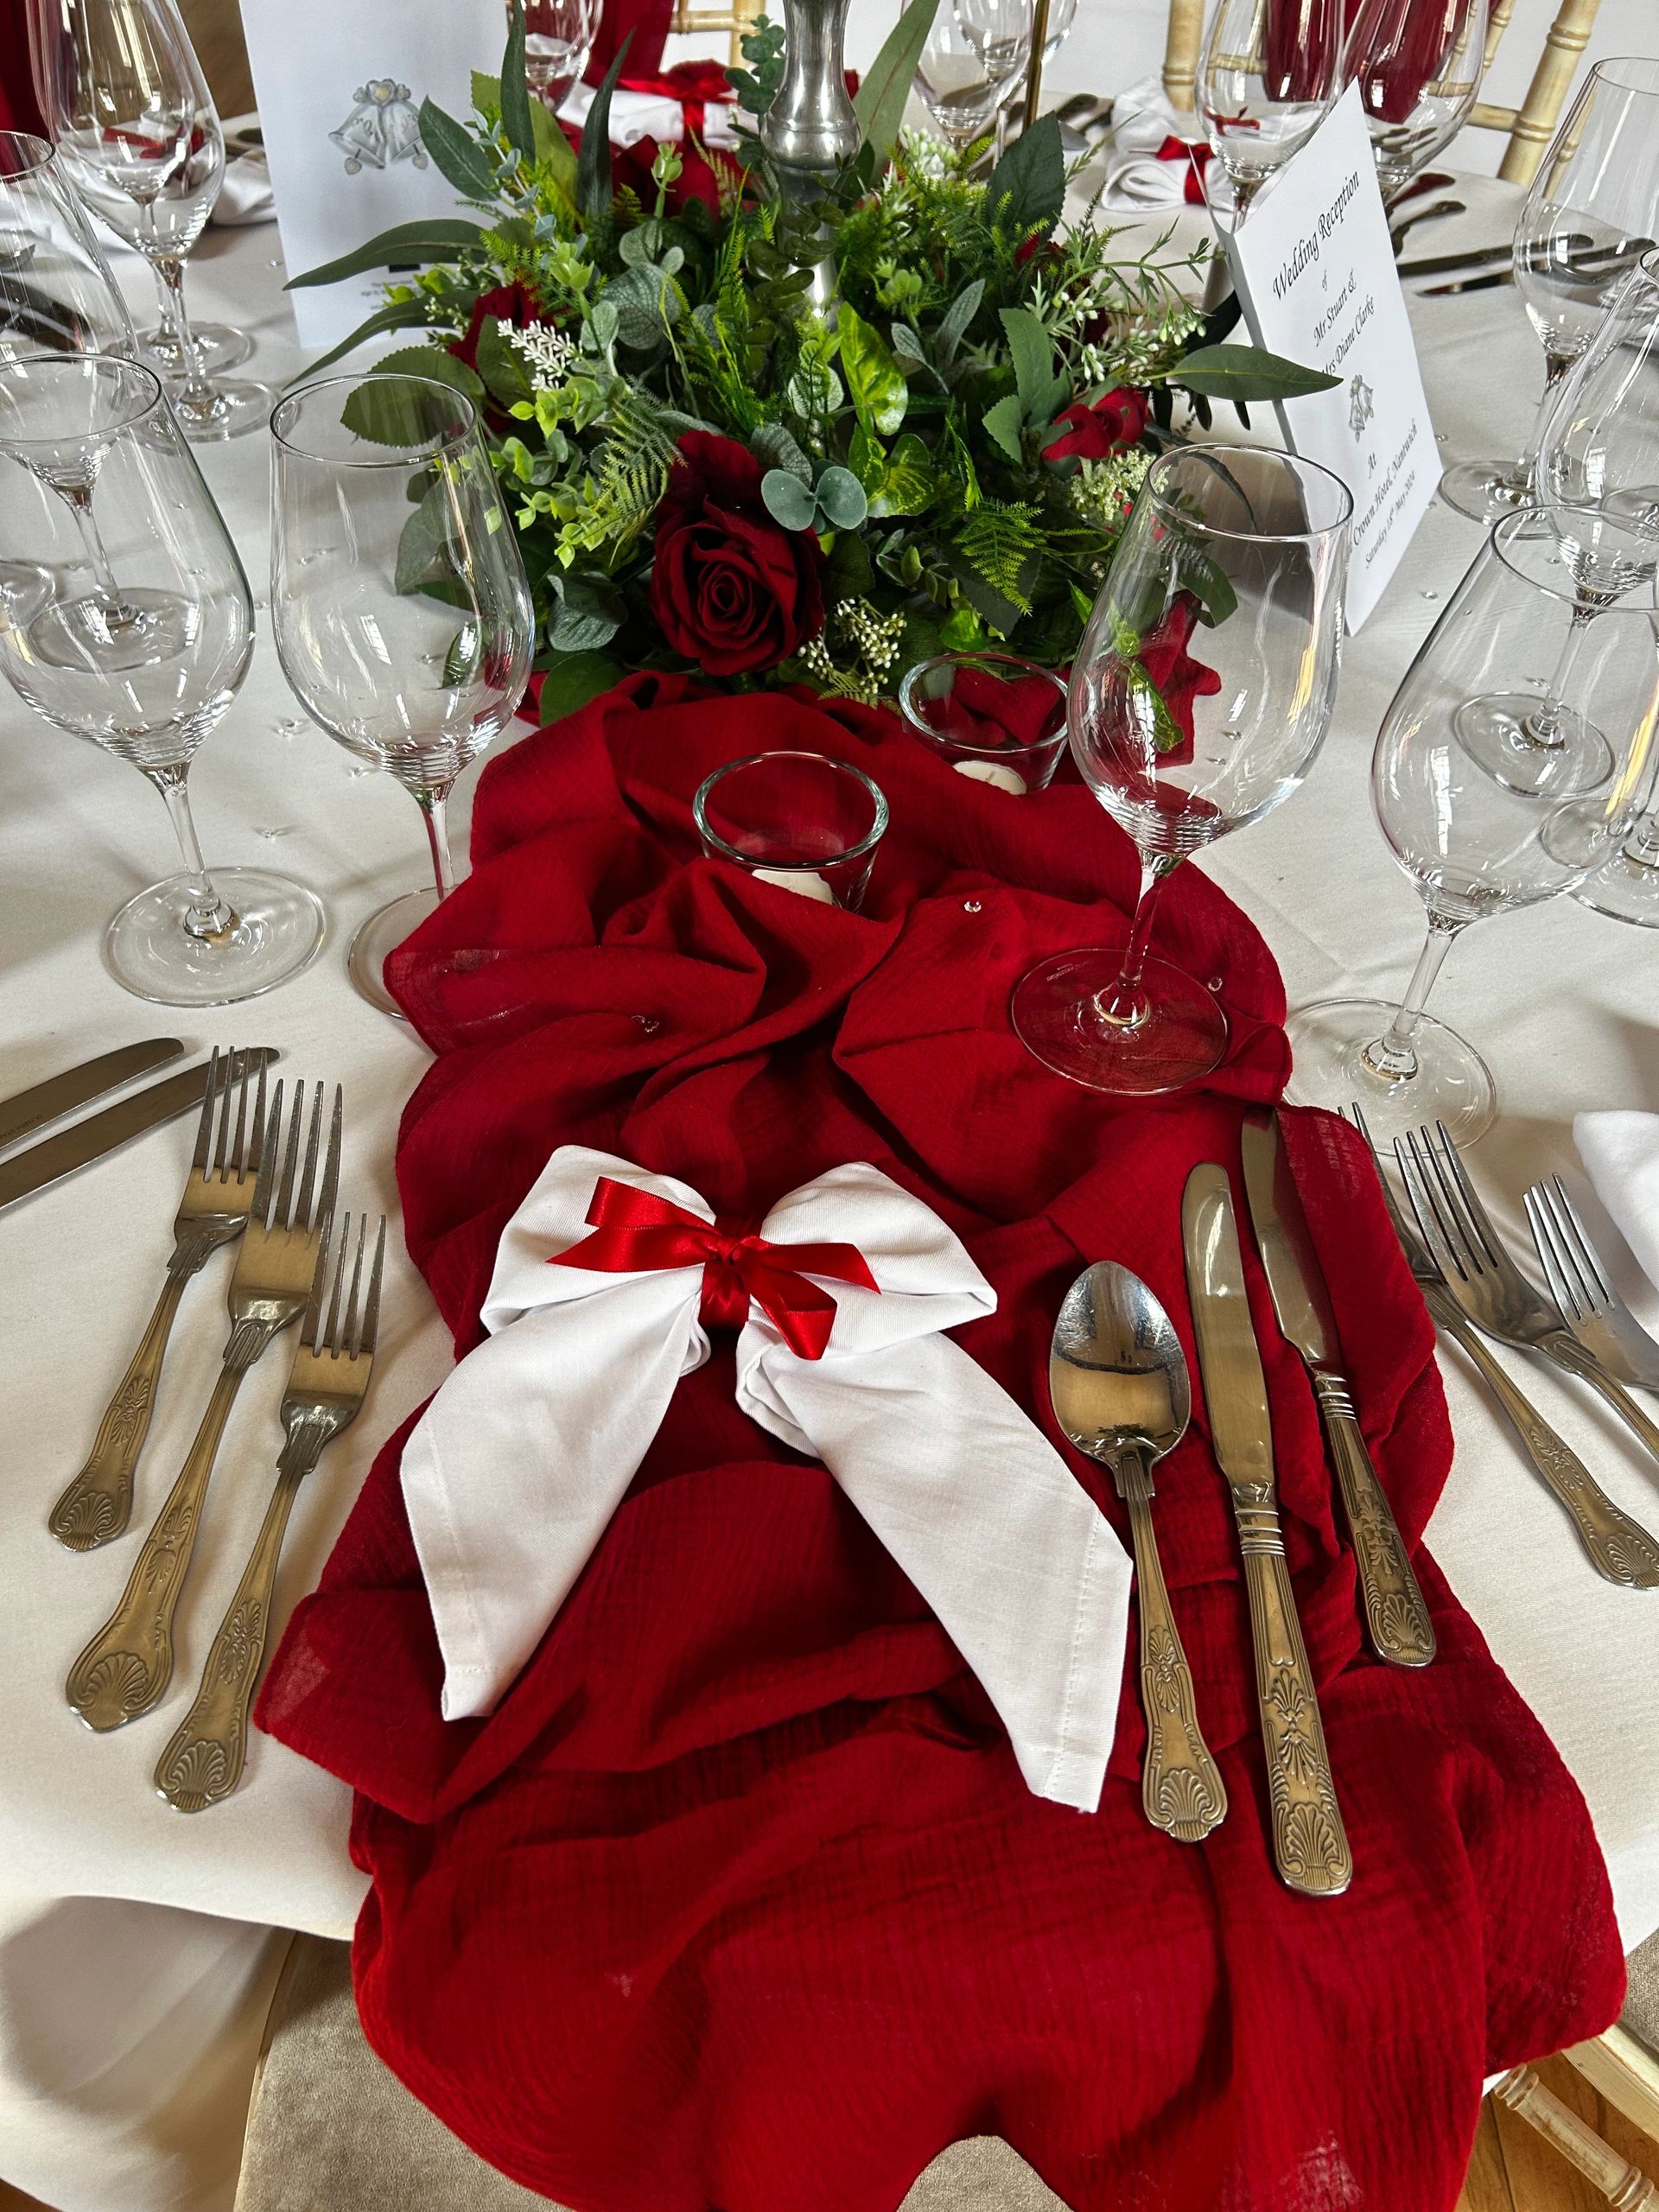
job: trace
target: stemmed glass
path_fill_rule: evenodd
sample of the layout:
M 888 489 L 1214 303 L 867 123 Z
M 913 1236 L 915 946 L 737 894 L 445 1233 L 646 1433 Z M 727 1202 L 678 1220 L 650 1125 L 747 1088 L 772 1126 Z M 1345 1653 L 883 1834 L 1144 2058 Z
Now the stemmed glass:
M 940 131 L 952 146 L 961 152 L 994 130 L 1001 139 L 1006 130 L 999 117 L 1003 102 L 1024 72 L 1029 45 L 1030 0 L 962 0 L 962 6 L 940 5 L 916 72 L 915 86 Z M 997 29 L 998 22 L 1022 22 L 1022 33 Z
M 1516 285 L 1546 352 L 1546 390 L 1534 441 L 1515 461 L 1464 461 L 1449 467 L 1440 480 L 1440 493 L 1458 512 L 1485 523 L 1533 501 L 1535 443 L 1560 381 L 1593 336 L 1612 292 L 1634 264 L 1659 240 L 1659 59 L 1620 58 L 1596 64 L 1547 152 L 1522 206 L 1514 237 Z
M 1268 0 L 1214 0 L 1198 67 L 1195 99 L 1206 137 L 1233 185 L 1236 224 L 1242 223 L 1260 188 L 1310 138 L 1343 88 L 1344 49 L 1344 0 L 1303 0 L 1295 7 L 1275 7 Z
M 1014 133 L 1014 125 L 1028 66 L 1033 21 L 1033 0 L 950 0 L 956 22 L 979 58 L 988 78 L 1001 89 L 994 127 L 995 152 L 1003 152 Z
M 372 374 L 314 381 L 285 397 L 274 412 L 271 611 L 283 672 L 308 715 L 352 754 L 396 776 L 420 804 L 427 829 L 436 888 L 405 893 L 378 911 L 356 933 L 347 965 L 359 994 L 385 1012 L 398 1012 L 383 984 L 384 959 L 448 894 L 453 885 L 445 802 L 459 775 L 509 723 L 524 689 L 533 634 L 531 599 L 518 545 L 469 401 L 451 387 L 426 378 Z
M 137 343 L 124 302 L 51 145 L 32 134 L 0 130 L 0 359 L 53 352 L 136 354 Z
M 586 69 L 601 19 L 603 0 L 525 0 L 525 75 L 531 92 L 556 111 Z M 508 13 L 512 13 L 513 0 L 509 0 Z
M 1573 550 L 1600 516 L 1534 507 L 1502 519 L 1418 653 L 1387 711 L 1374 755 L 1371 791 L 1380 825 L 1396 861 L 1414 882 L 1427 909 L 1427 938 L 1401 1005 L 1362 1000 L 1325 1001 L 1298 1011 L 1287 1024 L 1294 1060 L 1290 1096 L 1335 1107 L 1357 1099 L 1379 1137 L 1440 1121 L 1459 1144 L 1475 1141 L 1491 1122 L 1496 1096 L 1492 1077 L 1474 1046 L 1422 1009 L 1453 939 L 1469 925 L 1574 890 L 1619 843 L 1650 780 L 1659 710 L 1659 619 L 1651 568 L 1586 627 L 1575 622 L 1581 598 Z M 1459 709 L 1470 700 L 1518 683 L 1541 690 L 1577 627 L 1572 687 L 1580 711 L 1606 736 L 1607 771 L 1592 791 L 1568 772 L 1556 787 L 1546 778 L 1501 779 L 1481 765 L 1459 733 Z
M 1484 70 L 1488 21 L 1487 0 L 1363 0 L 1348 40 L 1344 80 L 1358 82 L 1380 186 L 1385 200 L 1391 200 L 1450 143 L 1462 127 L 1477 97 Z
M 1074 660 L 1069 700 L 1070 743 L 1079 769 L 1101 804 L 1137 844 L 1141 889 L 1127 946 L 1069 952 L 1039 964 L 1015 987 L 1013 1025 L 1030 1050 L 1050 1068 L 1099 1090 L 1131 1093 L 1166 1092 L 1213 1069 L 1226 1050 L 1226 1021 L 1210 989 L 1147 950 L 1160 885 L 1183 858 L 1273 810 L 1300 786 L 1323 741 L 1334 703 L 1352 502 L 1345 485 L 1316 463 L 1262 448 L 1189 445 L 1167 451 L 1149 469 Z
M 45 356 L 0 362 L 0 451 L 16 461 L 0 512 L 0 551 L 22 557 L 0 566 L 0 669 L 27 703 L 44 718 L 132 763 L 162 795 L 179 838 L 183 872 L 137 895 L 109 924 L 104 953 L 116 978 L 137 995 L 173 1005 L 216 1005 L 264 993 L 304 968 L 322 940 L 323 911 L 310 892 L 265 870 L 227 869 L 208 876 L 191 818 L 186 780 L 193 754 L 235 698 L 252 652 L 252 609 L 246 580 L 223 522 L 149 369 L 110 355 Z
M 168 379 L 168 398 L 192 442 L 219 441 L 257 428 L 267 418 L 272 395 L 261 385 L 215 378 L 209 366 L 243 359 L 251 347 L 241 333 L 193 328 L 183 302 L 183 263 L 200 237 L 222 183 L 226 156 L 219 118 L 174 0 L 29 0 L 32 42 L 42 107 L 66 170 L 77 190 L 116 235 L 143 255 L 156 275 L 165 332 L 142 341 Z

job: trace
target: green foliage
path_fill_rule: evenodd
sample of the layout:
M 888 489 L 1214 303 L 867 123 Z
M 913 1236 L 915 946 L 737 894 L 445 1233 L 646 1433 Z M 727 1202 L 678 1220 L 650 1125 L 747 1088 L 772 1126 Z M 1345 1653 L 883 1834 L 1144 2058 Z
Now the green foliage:
M 728 67 L 725 73 L 741 105 L 758 118 L 768 111 L 781 84 L 784 72 L 785 32 L 781 25 L 773 25 L 763 13 L 743 36 L 739 45 L 748 68 Z
M 1168 372 L 1169 379 L 1192 392 L 1233 401 L 1271 401 L 1302 396 L 1335 387 L 1342 379 L 1251 346 L 1220 343 L 1186 353 Z
M 867 145 L 881 164 L 890 158 L 899 134 L 906 99 L 937 13 L 940 0 L 910 0 L 861 81 L 853 105 Z
M 609 115 L 613 96 L 633 35 L 631 29 L 625 35 L 594 96 L 584 124 L 577 163 L 576 200 L 580 211 L 590 219 L 602 218 L 609 213 L 612 200 L 612 165 L 609 137 Z
M 493 194 L 496 169 L 475 137 L 429 98 L 423 99 L 419 113 L 420 136 L 433 162 L 446 180 L 467 200 L 486 201 Z

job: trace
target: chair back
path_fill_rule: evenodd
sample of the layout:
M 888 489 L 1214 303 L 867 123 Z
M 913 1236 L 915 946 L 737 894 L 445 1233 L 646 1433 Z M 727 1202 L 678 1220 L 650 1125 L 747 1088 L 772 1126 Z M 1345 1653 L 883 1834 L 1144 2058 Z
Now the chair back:
M 730 4 L 711 6 L 696 4 L 696 0 L 676 0 L 669 27 L 671 34 L 729 33 L 729 61 L 734 67 L 742 62 L 741 40 L 765 10 L 766 0 L 730 0 Z

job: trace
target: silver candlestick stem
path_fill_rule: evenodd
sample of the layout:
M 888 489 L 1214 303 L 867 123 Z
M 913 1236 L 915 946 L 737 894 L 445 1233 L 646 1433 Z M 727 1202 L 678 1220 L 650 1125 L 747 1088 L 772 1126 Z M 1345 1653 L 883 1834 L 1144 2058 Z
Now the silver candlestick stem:
M 849 0 L 782 0 L 785 37 L 784 79 L 760 124 L 760 140 L 785 190 L 798 199 L 815 196 L 840 165 L 854 158 L 862 137 L 844 81 L 843 45 Z

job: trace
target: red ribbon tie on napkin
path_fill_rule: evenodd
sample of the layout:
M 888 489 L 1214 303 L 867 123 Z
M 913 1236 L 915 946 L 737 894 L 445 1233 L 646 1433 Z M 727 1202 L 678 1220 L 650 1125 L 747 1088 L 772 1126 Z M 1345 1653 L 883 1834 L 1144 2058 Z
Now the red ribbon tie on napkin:
M 1185 201 L 1190 204 L 1203 204 L 1205 200 L 1204 173 L 1211 156 L 1212 149 L 1207 143 L 1187 142 L 1173 135 L 1166 136 L 1157 149 L 1156 158 L 1164 161 L 1184 162 L 1188 165 L 1183 188 Z
M 615 1273 L 665 1270 L 702 1264 L 704 1275 L 700 1317 L 704 1327 L 741 1327 L 752 1300 L 769 1316 L 797 1357 L 817 1361 L 827 1349 L 836 1311 L 834 1299 L 807 1279 L 807 1272 L 852 1283 L 878 1293 L 880 1288 L 857 1247 L 834 1242 L 776 1244 L 753 1234 L 737 1234 L 644 1190 L 601 1176 L 586 1217 L 595 1232 L 548 1262 Z
M 723 66 L 714 60 L 687 60 L 661 73 L 624 75 L 619 81 L 621 90 L 668 97 L 678 101 L 683 107 L 684 137 L 699 140 L 704 137 L 707 105 L 732 103 L 736 97 L 727 79 Z

